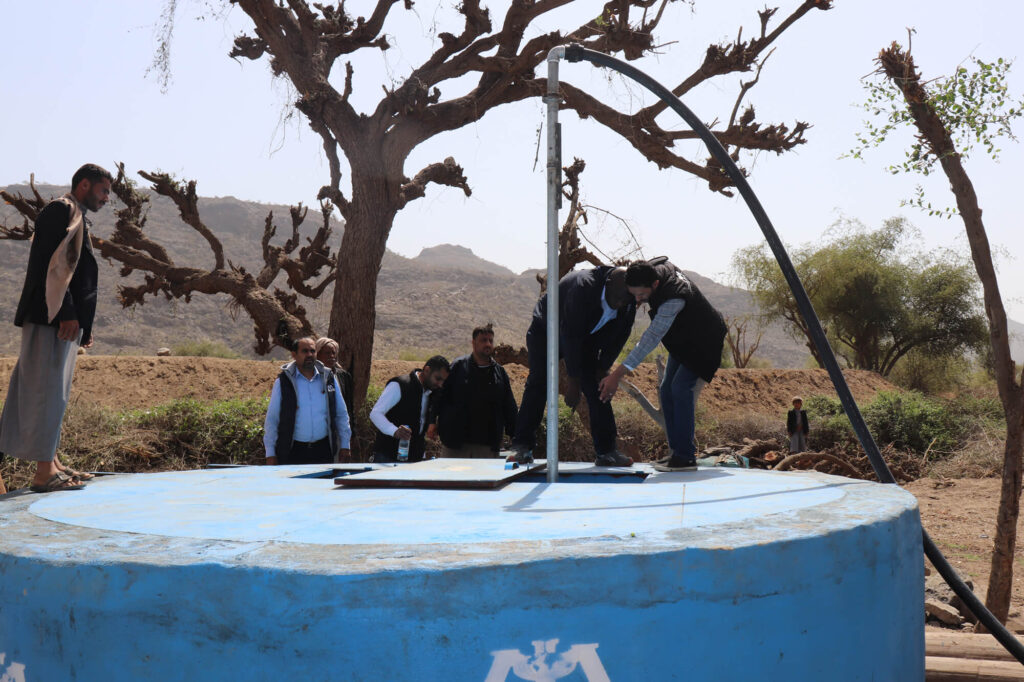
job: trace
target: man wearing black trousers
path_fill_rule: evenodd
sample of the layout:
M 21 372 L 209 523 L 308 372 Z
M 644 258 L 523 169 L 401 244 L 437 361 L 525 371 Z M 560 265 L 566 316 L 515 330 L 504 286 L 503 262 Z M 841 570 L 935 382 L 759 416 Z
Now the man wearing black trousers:
M 438 355 L 428 359 L 422 369 L 389 379 L 371 411 L 370 419 L 378 432 L 374 443 L 373 462 L 397 462 L 399 441 L 407 438 L 410 442 L 408 462 L 417 462 L 425 459 L 427 429 L 435 414 L 438 394 L 449 374 L 450 365 L 447 359 Z
M 513 435 L 517 417 L 517 407 L 506 370 L 494 358 L 494 330 L 490 324 L 472 329 L 472 353 L 455 359 L 451 364 L 451 369 L 440 394 L 437 412 L 437 429 L 442 445 L 442 456 L 450 458 L 489 458 L 498 456 L 505 433 Z
M 570 408 L 576 408 L 582 391 L 588 402 L 591 433 L 595 450 L 595 464 L 602 466 L 630 466 L 633 460 L 616 450 L 617 429 L 611 405 L 599 399 L 598 383 L 605 376 L 628 339 L 633 326 L 636 308 L 625 287 L 625 267 L 600 266 L 595 268 L 570 272 L 559 281 L 559 352 L 564 361 L 568 378 L 565 401 Z M 529 372 L 516 425 L 512 448 L 520 462 L 531 459 L 537 429 L 543 417 L 546 402 L 547 354 L 547 295 L 542 295 L 535 307 L 532 322 L 527 334 L 527 347 L 529 354 Z

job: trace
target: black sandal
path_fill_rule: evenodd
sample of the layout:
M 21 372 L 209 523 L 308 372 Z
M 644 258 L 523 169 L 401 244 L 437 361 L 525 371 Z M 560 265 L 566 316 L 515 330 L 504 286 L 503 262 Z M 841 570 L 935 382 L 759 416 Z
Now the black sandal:
M 77 479 L 62 472 L 58 471 L 44 484 L 31 484 L 30 491 L 37 493 L 45 493 L 62 491 L 79 490 L 86 486 Z

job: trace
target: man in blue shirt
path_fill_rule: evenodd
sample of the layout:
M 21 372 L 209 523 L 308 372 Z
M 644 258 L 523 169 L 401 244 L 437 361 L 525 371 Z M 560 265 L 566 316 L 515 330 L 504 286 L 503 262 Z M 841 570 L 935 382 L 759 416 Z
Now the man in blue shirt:
M 349 458 L 351 433 L 348 413 L 336 378 L 316 358 L 315 340 L 307 337 L 297 340 L 292 362 L 284 365 L 273 386 L 265 422 L 264 441 L 267 465 L 284 464 L 333 463 L 336 457 L 343 461 Z

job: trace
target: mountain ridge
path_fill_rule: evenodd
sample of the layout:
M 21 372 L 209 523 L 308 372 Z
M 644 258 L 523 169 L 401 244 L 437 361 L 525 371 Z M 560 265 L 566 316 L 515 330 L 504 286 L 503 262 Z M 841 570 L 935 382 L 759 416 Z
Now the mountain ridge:
M 529 269 L 519 273 L 478 256 L 465 246 L 441 242 L 410 258 L 386 251 L 378 278 L 375 356 L 424 358 L 437 352 L 451 356 L 468 353 L 471 329 L 479 324 L 494 323 L 497 341 L 517 347 L 525 345 L 525 336 L 540 289 L 535 276 L 541 269 Z M 244 313 L 237 310 L 226 295 L 195 295 L 190 303 L 153 298 L 131 310 L 122 309 L 116 298 L 117 284 L 140 284 L 143 275 L 137 272 L 125 279 L 118 276 L 119 264 L 101 261 L 95 354 L 152 354 L 161 346 L 173 347 L 185 341 L 207 339 L 223 343 L 245 357 L 254 357 L 252 327 Z M 221 241 L 230 262 L 256 273 L 263 262 L 260 242 L 268 212 L 272 214 L 280 229 L 274 243 L 280 243 L 291 228 L 287 206 L 239 200 L 233 197 L 199 197 L 200 216 Z M 208 245 L 177 217 L 177 209 L 169 199 L 153 194 L 144 231 L 165 247 L 174 260 L 212 268 L 213 256 Z M 4 241 L 0 271 L 0 354 L 16 355 L 21 333 L 10 322 L 20 293 L 29 242 Z M 766 327 L 756 356 L 767 360 L 775 367 L 806 367 L 809 355 L 801 343 L 791 338 L 780 323 Z M 685 271 L 713 304 L 729 319 L 758 313 L 756 305 L 747 291 L 720 284 L 696 272 Z M 329 287 L 318 300 L 301 300 L 315 329 L 326 330 L 334 287 Z M 106 209 L 92 216 L 94 234 L 104 238 L 113 231 L 114 211 Z M 59 196 L 67 187 L 36 185 L 42 196 Z M 318 216 L 312 211 L 308 223 L 299 228 L 302 238 L 312 235 Z M 20 222 L 11 206 L 0 206 L 0 221 Z M 12 185 L 7 191 L 31 195 L 26 185 Z M 647 314 L 638 315 L 638 327 L 646 327 Z M 337 236 L 344 230 L 342 223 L 331 224 Z M 276 349 L 272 357 L 285 358 L 284 350 Z

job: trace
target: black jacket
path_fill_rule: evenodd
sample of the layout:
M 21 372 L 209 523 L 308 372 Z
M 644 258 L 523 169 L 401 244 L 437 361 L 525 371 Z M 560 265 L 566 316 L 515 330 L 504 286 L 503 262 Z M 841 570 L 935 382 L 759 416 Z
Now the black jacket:
M 420 421 L 423 389 L 416 370 L 408 374 L 391 378 L 386 384 L 397 383 L 400 389 L 400 400 L 384 415 L 392 424 L 408 426 L 413 433 L 410 441 L 409 462 L 422 461 L 425 450 L 425 438 L 423 425 Z M 374 446 L 374 452 L 393 457 L 397 455 L 398 439 L 378 431 Z M 437 391 L 428 398 L 427 418 L 428 424 L 435 409 Z
M 657 270 L 659 283 L 649 299 L 650 317 L 654 318 L 660 305 L 673 298 L 683 299 L 685 304 L 668 331 L 662 339 L 662 343 L 673 357 L 704 380 L 710 382 L 720 366 L 727 328 L 721 315 L 707 300 L 692 281 L 663 256 L 647 261 Z
M 51 324 L 48 315 L 45 290 L 47 269 L 52 255 L 66 235 L 70 217 L 70 209 L 65 203 L 55 201 L 50 203 L 41 211 L 36 220 L 24 285 L 15 315 L 15 325 L 20 327 L 27 323 L 56 326 L 62 321 L 77 320 L 82 330 L 82 345 L 87 344 L 91 338 L 97 299 L 98 267 L 89 242 L 89 231 L 85 230 L 80 258 L 57 316 Z
M 616 317 L 608 322 L 595 334 L 590 334 L 603 315 L 602 299 L 607 278 L 613 269 L 607 265 L 594 268 L 569 272 L 559 282 L 559 342 L 560 354 L 564 359 L 568 376 L 579 379 L 586 364 L 588 369 L 593 367 L 600 371 L 606 371 L 611 368 L 629 337 L 634 324 L 636 309 L 634 302 L 619 311 Z M 531 331 L 535 333 L 546 333 L 546 319 L 547 295 L 542 295 L 534 309 Z
M 513 437 L 517 415 L 517 407 L 506 371 L 499 363 L 495 362 L 482 370 L 493 373 L 493 382 L 489 387 L 493 394 L 489 396 L 480 396 L 473 393 L 470 383 L 472 355 L 466 355 L 455 359 L 451 364 L 450 372 L 441 391 L 438 403 L 438 433 L 443 445 L 458 450 L 464 445 L 468 430 L 472 403 L 486 399 L 495 407 L 492 414 L 492 432 L 496 438 L 489 444 L 492 450 L 496 452 L 500 450 L 503 432 Z
M 797 410 L 793 409 L 788 411 L 787 420 L 787 434 L 792 435 L 796 432 L 797 426 Z M 799 412 L 804 434 L 809 434 L 809 423 L 806 411 L 801 409 Z

